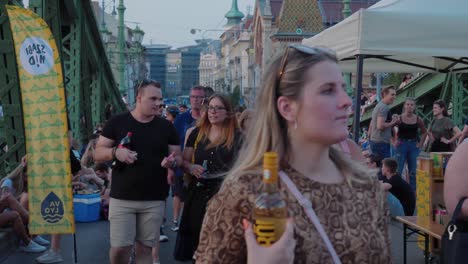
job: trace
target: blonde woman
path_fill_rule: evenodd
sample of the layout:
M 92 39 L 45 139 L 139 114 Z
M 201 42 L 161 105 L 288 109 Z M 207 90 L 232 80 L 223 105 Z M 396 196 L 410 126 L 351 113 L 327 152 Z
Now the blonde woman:
M 247 263 L 247 250 L 244 236 L 243 219 L 252 222 L 252 206 L 261 182 L 261 175 L 263 155 L 267 150 L 279 153 L 281 168 L 306 199 L 310 201 L 326 234 L 338 258 L 344 263 L 390 263 L 391 259 L 388 229 L 389 215 L 385 196 L 379 184 L 367 169 L 331 146 L 346 139 L 348 134 L 347 129 L 348 111 L 352 103 L 344 89 L 345 85 L 335 56 L 326 50 L 299 45 L 288 47 L 282 57 L 275 59 L 268 70 L 259 95 L 252 128 L 235 164 L 223 184 L 219 192 L 211 200 L 204 219 L 199 246 L 195 254 L 197 263 Z M 332 263 L 331 254 L 321 237 L 302 207 L 285 185 L 280 182 L 279 190 L 287 203 L 290 214 L 295 224 L 296 244 L 294 251 L 294 263 Z
M 403 170 L 406 163 L 408 167 L 409 177 L 409 182 L 414 191 L 416 191 L 416 174 L 417 158 L 420 152 L 420 148 L 423 144 L 427 132 L 423 120 L 415 113 L 416 107 L 416 102 L 414 98 L 406 98 L 404 105 L 403 112 L 400 116 L 401 121 L 398 125 L 398 129 L 396 145 L 396 156 L 398 163 L 398 171 L 400 175 L 403 175 Z

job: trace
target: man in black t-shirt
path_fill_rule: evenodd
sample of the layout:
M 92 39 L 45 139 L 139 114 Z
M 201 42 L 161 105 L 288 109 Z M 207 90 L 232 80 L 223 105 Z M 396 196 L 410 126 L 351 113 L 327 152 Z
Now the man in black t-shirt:
M 100 162 L 115 160 L 117 165 L 112 171 L 112 186 L 110 194 L 109 216 L 110 224 L 110 256 L 112 264 L 128 264 L 132 245 L 136 242 L 136 253 L 137 263 L 152 263 L 151 248 L 155 246 L 159 237 L 159 228 L 163 220 L 165 200 L 168 195 L 170 181 L 174 180 L 167 177 L 167 169 L 176 167 L 182 164 L 179 142 L 179 138 L 173 125 L 168 121 L 159 117 L 160 109 L 163 103 L 162 92 L 158 82 L 150 81 L 142 81 L 137 90 L 136 106 L 133 111 L 115 116 L 107 122 L 97 144 L 95 154 L 95 161 Z M 130 140 L 129 149 L 117 147 L 120 141 L 126 136 L 128 132 L 132 132 Z
M 390 192 L 399 200 L 403 207 L 406 216 L 412 216 L 414 212 L 416 200 L 415 193 L 410 184 L 405 181 L 397 171 L 398 165 L 397 161 L 391 158 L 387 158 L 382 161 L 382 180 L 387 183 L 391 184 Z

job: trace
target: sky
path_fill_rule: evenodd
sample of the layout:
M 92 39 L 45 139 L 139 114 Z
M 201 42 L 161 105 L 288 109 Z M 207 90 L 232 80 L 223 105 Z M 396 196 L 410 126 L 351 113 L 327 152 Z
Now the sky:
M 195 44 L 194 39 L 209 38 L 218 39 L 222 32 L 212 30 L 222 30 L 227 21 L 224 16 L 231 7 L 232 0 L 128 0 L 124 3 L 126 8 L 125 13 L 125 20 L 128 27 L 133 28 L 137 25 L 132 22 L 140 23 L 139 26 L 145 33 L 143 44 L 166 44 L 175 48 L 178 47 Z M 255 0 L 238 0 L 238 6 L 240 11 L 246 15 L 248 6 L 251 5 L 251 15 L 253 11 Z M 112 13 L 113 0 L 104 0 L 107 6 L 106 12 Z M 194 34 L 189 33 L 191 29 L 202 29 Z M 116 0 L 116 5 L 118 5 L 119 0 Z
M 232 0 L 125 0 L 124 4 L 126 8 L 125 13 L 125 19 L 127 27 L 134 28 L 137 24 L 145 33 L 143 44 L 166 44 L 175 48 L 195 44 L 194 39 L 209 38 L 218 39 L 222 32 L 223 27 L 227 21 L 224 16 L 231 9 Z M 248 6 L 252 7 L 250 13 L 252 14 L 256 0 L 238 0 L 238 6 L 240 11 L 246 15 Z M 118 6 L 120 0 L 104 0 L 107 13 L 111 13 L 113 9 L 113 1 Z M 195 34 L 190 34 L 191 29 L 201 29 Z M 22 0 L 26 7 L 30 0 Z M 98 0 L 100 6 L 103 0 Z

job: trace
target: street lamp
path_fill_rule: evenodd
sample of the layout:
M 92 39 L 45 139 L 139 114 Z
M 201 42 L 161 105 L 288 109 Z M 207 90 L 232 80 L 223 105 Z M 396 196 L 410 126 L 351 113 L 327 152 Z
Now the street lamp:
M 139 43 L 137 44 L 141 45 L 145 32 L 139 28 L 138 24 L 135 29 L 131 32 L 133 32 L 133 38 L 134 42 Z

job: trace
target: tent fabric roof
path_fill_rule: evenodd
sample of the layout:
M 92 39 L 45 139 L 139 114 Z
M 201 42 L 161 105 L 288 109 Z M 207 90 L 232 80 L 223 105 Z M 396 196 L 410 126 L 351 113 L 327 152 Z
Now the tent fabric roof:
M 444 72 L 449 69 L 467 68 L 463 72 L 468 70 L 468 21 L 468 1 L 460 0 L 383 0 L 368 8 L 360 10 L 341 22 L 311 38 L 303 40 L 303 45 L 314 46 L 324 46 L 334 50 L 341 61 L 343 71 L 350 72 L 356 71 L 355 55 L 371 55 L 375 58 L 366 58 L 364 62 L 364 72 L 431 72 L 435 71 Z M 389 61 L 390 60 L 404 61 L 418 65 L 414 66 Z M 463 61 L 463 63 L 453 63 L 453 59 Z

